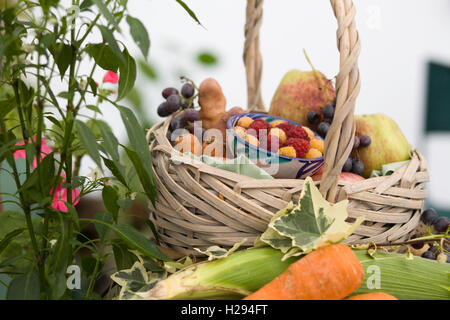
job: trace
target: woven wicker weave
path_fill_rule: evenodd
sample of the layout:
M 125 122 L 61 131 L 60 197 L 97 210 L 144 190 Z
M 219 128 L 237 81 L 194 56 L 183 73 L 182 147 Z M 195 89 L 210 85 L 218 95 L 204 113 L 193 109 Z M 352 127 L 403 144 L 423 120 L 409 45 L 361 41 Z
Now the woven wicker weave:
M 158 189 L 155 208 L 150 204 L 150 218 L 157 227 L 163 245 L 182 254 L 199 254 L 193 248 L 204 249 L 213 245 L 229 247 L 247 237 L 246 246 L 251 246 L 256 237 L 263 232 L 274 213 L 287 205 L 289 201 L 297 201 L 303 185 L 304 180 L 288 179 L 259 180 L 215 168 L 187 157 L 175 150 L 167 138 L 170 116 L 164 123 L 159 123 L 149 130 L 147 136 L 152 154 L 154 174 Z M 337 99 L 335 116 L 325 141 L 325 161 L 322 181 L 318 182 L 320 191 L 330 201 L 349 198 L 349 222 L 360 216 L 365 216 L 365 221 L 346 242 L 354 244 L 358 243 L 399 241 L 407 239 L 418 224 L 426 195 L 424 184 L 429 179 L 425 161 L 417 150 L 413 150 L 411 160 L 391 175 L 351 183 L 337 180 L 342 168 L 352 149 L 355 131 L 353 115 L 356 98 L 359 92 L 360 82 L 357 60 L 360 49 L 359 37 L 354 23 L 355 11 L 352 0 L 330 0 L 338 23 L 337 37 L 340 54 L 340 71 L 336 79 Z M 262 61 L 259 49 L 259 28 L 261 24 L 263 0 L 248 0 L 245 33 L 244 58 L 247 74 L 249 110 L 264 110 L 260 89 Z

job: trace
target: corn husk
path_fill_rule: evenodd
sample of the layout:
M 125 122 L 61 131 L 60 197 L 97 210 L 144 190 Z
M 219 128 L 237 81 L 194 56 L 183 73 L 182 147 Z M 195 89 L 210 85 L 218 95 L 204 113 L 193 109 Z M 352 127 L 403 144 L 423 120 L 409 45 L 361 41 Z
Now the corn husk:
M 217 260 L 198 263 L 188 267 L 173 274 L 166 279 L 159 282 L 148 292 L 141 292 L 137 294 L 142 298 L 147 299 L 239 299 L 250 294 L 266 284 L 285 271 L 296 259 L 289 259 L 285 261 L 281 261 L 284 254 L 280 251 L 267 247 L 265 248 L 250 249 L 239 251 L 225 258 Z
M 411 261 L 405 255 L 393 253 L 389 253 L 377 251 L 371 258 L 365 250 L 356 250 L 354 251 L 364 268 L 365 276 L 362 284 L 352 295 L 377 292 L 384 292 L 392 295 L 401 300 L 446 300 L 450 299 L 450 264 L 446 263 L 442 264 L 435 261 L 418 257 L 413 257 Z

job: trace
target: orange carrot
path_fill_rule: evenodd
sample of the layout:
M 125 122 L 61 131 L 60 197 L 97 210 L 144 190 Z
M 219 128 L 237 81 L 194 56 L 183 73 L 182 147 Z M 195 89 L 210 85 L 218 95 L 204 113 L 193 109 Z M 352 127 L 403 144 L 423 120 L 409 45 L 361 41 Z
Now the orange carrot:
M 346 297 L 357 289 L 363 281 L 364 273 L 362 266 L 356 256 L 348 246 L 343 244 L 336 244 L 323 247 L 316 250 L 293 264 L 282 274 L 266 285 L 244 299 L 245 300 L 338 300 Z
M 375 293 L 370 293 L 357 295 L 350 297 L 344 300 L 398 300 L 397 298 L 389 294 L 382 292 L 373 292 Z

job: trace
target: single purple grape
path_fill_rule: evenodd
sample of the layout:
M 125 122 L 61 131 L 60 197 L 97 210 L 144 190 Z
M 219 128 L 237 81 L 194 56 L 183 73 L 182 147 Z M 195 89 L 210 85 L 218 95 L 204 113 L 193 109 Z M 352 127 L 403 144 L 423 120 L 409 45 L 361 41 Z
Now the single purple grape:
M 181 91 L 181 95 L 185 98 L 189 99 L 190 98 L 194 95 L 195 91 L 195 90 L 194 86 L 190 83 L 186 83 L 182 86 Z
M 177 96 L 179 92 L 176 88 L 170 87 L 166 88 L 162 91 L 162 96 L 166 99 L 171 95 L 176 94 Z
M 371 138 L 367 135 L 362 135 L 360 138 L 360 146 L 362 147 L 366 147 L 370 145 L 371 143 Z

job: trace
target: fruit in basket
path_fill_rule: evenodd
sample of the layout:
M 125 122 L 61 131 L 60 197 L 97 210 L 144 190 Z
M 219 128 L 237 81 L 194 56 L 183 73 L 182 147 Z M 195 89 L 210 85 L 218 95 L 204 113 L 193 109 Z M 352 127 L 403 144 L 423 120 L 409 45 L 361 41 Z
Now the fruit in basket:
M 311 140 L 310 141 L 310 148 L 312 148 L 316 149 L 322 153 L 323 155 L 324 149 L 324 141 L 322 139 L 314 138 Z
M 247 133 L 246 129 L 240 126 L 235 126 L 233 129 L 238 136 L 244 139 L 247 135 Z
M 360 137 L 360 147 L 358 150 L 359 159 L 364 163 L 364 170 L 362 175 L 368 178 L 373 170 L 380 170 L 383 164 L 408 160 L 410 159 L 410 152 L 411 148 L 407 140 L 394 120 L 384 114 L 361 115 L 355 115 L 356 131 L 356 135 Z M 369 145 L 365 145 L 369 142 Z
M 260 141 L 260 147 L 271 152 L 276 153 L 277 153 L 279 149 L 283 144 L 281 140 L 278 136 L 270 134 L 267 137 L 267 139 L 261 138 Z
M 303 128 L 306 132 L 308 136 L 310 139 L 311 140 L 315 138 L 316 138 L 316 137 L 313 131 L 309 128 L 305 126 Z M 323 150 L 322 151 L 323 153 Z
M 201 107 L 200 114 L 200 119 L 201 117 L 203 128 L 208 129 L 215 128 L 218 123 L 223 115 L 226 111 L 226 99 L 223 93 L 220 85 L 215 79 L 211 78 L 207 78 L 201 82 L 198 91 L 198 102 Z
M 250 125 L 247 132 L 249 135 L 253 135 L 259 138 L 262 135 L 267 136 L 268 133 L 272 127 L 271 124 L 266 121 L 262 119 L 255 119 Z
M 269 114 L 291 120 L 303 125 L 308 125 L 308 113 L 312 111 L 316 112 L 320 118 L 321 110 L 325 105 L 333 102 L 335 97 L 335 90 L 331 81 L 326 78 L 324 74 L 315 70 L 308 72 L 297 70 L 291 70 L 285 74 L 278 87 L 272 99 L 270 107 Z M 317 124 L 312 124 L 314 129 Z
M 202 147 L 202 151 L 203 155 L 205 155 L 213 157 L 223 158 L 225 154 L 223 142 L 219 140 L 221 139 L 216 139 L 214 136 L 206 141 L 204 141 Z
M 230 118 L 238 114 L 241 114 L 245 112 L 241 107 L 235 106 L 223 114 L 219 121 L 216 125 L 216 129 L 220 130 L 220 131 L 222 135 L 222 142 L 225 143 L 226 141 L 226 137 L 227 123 Z
M 254 120 L 251 118 L 247 116 L 246 116 L 239 118 L 237 125 L 246 129 L 247 129 Z
M 296 126 L 290 130 L 289 131 L 287 134 L 288 138 L 298 138 L 306 140 L 309 142 L 310 139 L 308 134 L 304 128 L 305 127 L 300 126 Z
M 289 136 L 289 132 L 295 128 L 295 125 L 292 124 L 288 122 L 283 122 L 281 123 L 276 125 L 276 127 L 281 129 L 285 132 L 287 136 Z
M 322 122 L 320 123 L 319 123 L 317 131 L 322 138 L 325 138 L 329 130 L 330 126 L 331 125 L 327 122 Z
M 186 83 L 182 86 L 181 90 L 181 94 L 184 98 L 189 99 L 193 97 L 195 93 L 195 89 L 193 85 L 190 83 Z
M 295 148 L 291 146 L 287 146 L 280 148 L 278 151 L 279 154 L 283 156 L 293 157 L 294 159 L 297 155 L 296 154 Z
M 170 87 L 166 88 L 162 91 L 162 96 L 166 99 L 171 95 L 176 94 L 176 96 L 179 92 L 176 88 Z
M 308 159 L 312 159 L 322 157 L 322 152 L 314 148 L 310 148 L 308 152 L 306 153 L 305 158 Z
M 185 135 L 180 135 L 176 140 L 174 144 L 174 148 L 180 152 L 182 153 L 189 152 L 193 153 L 195 155 L 200 156 L 202 153 L 202 144 L 201 144 L 196 136 L 192 134 L 183 134 Z
M 287 121 L 283 120 L 275 120 L 271 122 L 272 127 L 277 127 L 281 124 L 288 123 Z
M 287 139 L 287 135 L 286 134 L 282 129 L 278 128 L 271 128 L 269 132 L 269 137 L 271 136 L 275 136 L 279 138 L 279 142 L 280 140 L 281 144 L 283 144 L 285 143 Z
M 359 175 L 349 172 L 342 172 L 341 174 L 340 172 L 339 180 L 343 181 L 354 182 L 365 180 L 365 178 Z M 324 168 L 323 166 L 311 177 L 313 180 L 314 181 L 320 181 L 322 178 Z
M 291 146 L 295 149 L 296 155 L 296 157 L 301 158 L 305 158 L 306 155 L 310 148 L 309 145 L 309 141 L 306 140 L 301 138 L 290 138 L 286 141 L 285 146 Z
M 362 174 L 364 171 L 364 164 L 360 159 L 354 158 L 352 161 L 352 172 L 358 175 L 362 175 Z
M 253 135 L 249 134 L 247 134 L 245 138 L 246 141 L 251 144 L 255 146 L 259 146 L 259 141 L 257 137 Z

